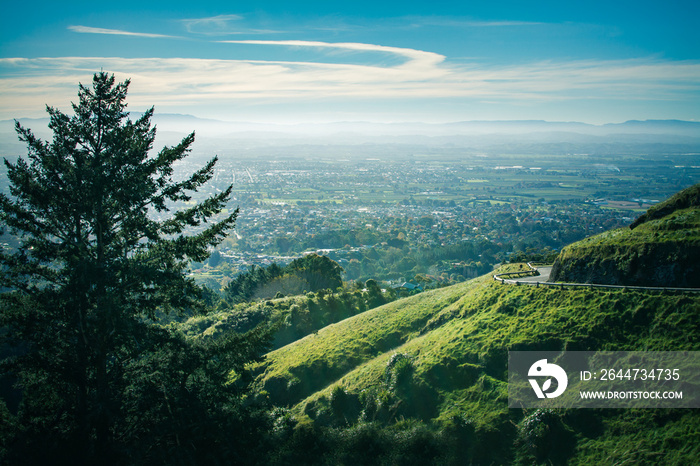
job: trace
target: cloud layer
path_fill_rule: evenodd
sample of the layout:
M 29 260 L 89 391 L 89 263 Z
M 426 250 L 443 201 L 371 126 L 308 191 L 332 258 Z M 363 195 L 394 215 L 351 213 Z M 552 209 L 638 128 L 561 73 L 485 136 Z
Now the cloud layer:
M 150 33 L 131 32 L 122 30 L 99 28 L 77 25 L 72 25 L 67 28 L 74 32 L 80 33 L 97 34 L 130 36 L 148 38 L 175 38 L 175 36 Z
M 338 43 L 293 40 L 279 41 L 246 40 L 221 42 L 234 48 L 238 45 L 283 48 L 293 55 L 298 50 L 320 54 L 325 61 L 238 60 L 179 58 L 62 57 L 52 58 L 0 59 L 0 119 L 25 116 L 28 108 L 38 110 L 49 104 L 64 108 L 75 95 L 77 82 L 88 82 L 92 73 L 101 69 L 115 73 L 119 79 L 132 78 L 130 105 L 135 108 L 156 105 L 160 110 L 197 112 L 191 109 L 204 105 L 222 107 L 244 103 L 248 105 L 318 101 L 353 102 L 359 99 L 376 102 L 417 101 L 435 99 L 462 100 L 466 105 L 470 102 L 562 102 L 578 100 L 661 101 L 682 101 L 700 94 L 700 61 L 673 62 L 654 58 L 604 61 L 584 60 L 561 62 L 546 61 L 513 65 L 490 66 L 474 61 L 457 66 L 449 63 L 443 55 L 427 51 L 362 43 Z M 156 38 L 161 35 L 72 26 L 74 31 L 102 34 L 138 35 Z M 377 64 L 376 54 L 392 58 L 394 65 Z M 351 54 L 352 59 L 336 52 Z M 328 63 L 328 51 L 333 62 Z

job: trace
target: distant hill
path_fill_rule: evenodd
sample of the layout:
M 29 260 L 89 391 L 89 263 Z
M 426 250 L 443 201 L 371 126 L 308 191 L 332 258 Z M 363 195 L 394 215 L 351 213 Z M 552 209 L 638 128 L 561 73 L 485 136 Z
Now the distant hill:
M 237 121 L 229 121 L 201 118 L 192 115 L 156 113 L 152 119 L 161 131 L 187 133 L 194 131 L 209 136 L 237 135 L 241 137 L 273 134 L 293 136 L 321 136 L 349 134 L 369 136 L 422 136 L 433 137 L 466 135 L 473 136 L 494 134 L 505 135 L 538 135 L 542 139 L 551 134 L 567 140 L 581 135 L 607 137 L 614 135 L 660 136 L 665 135 L 695 139 L 700 138 L 700 122 L 677 120 L 632 120 L 621 123 L 610 123 L 599 125 L 577 122 L 564 122 L 537 120 L 467 121 L 444 123 L 405 122 L 389 123 L 358 121 L 343 121 L 339 122 L 284 124 Z M 40 134 L 50 134 L 47 129 L 49 118 L 17 118 L 20 123 Z M 14 134 L 14 120 L 0 120 L 0 135 Z M 141 117 L 141 112 L 131 112 L 131 119 Z
M 194 153 L 239 154 L 241 149 L 297 146 L 302 145 L 321 146 L 393 145 L 397 146 L 416 145 L 428 147 L 458 147 L 518 154 L 562 152 L 604 154 L 634 153 L 657 154 L 700 152 L 700 122 L 672 120 L 650 120 L 598 125 L 575 122 L 554 122 L 538 120 L 506 121 L 464 121 L 448 123 L 432 123 L 414 122 L 384 123 L 355 121 L 320 123 L 280 124 L 214 120 L 188 115 L 156 113 L 153 118 L 158 130 L 155 148 L 175 144 L 185 135 L 195 130 L 197 137 Z M 18 140 L 13 128 L 15 120 L 1 120 L 0 125 L 0 155 L 11 157 L 26 154 L 26 148 Z M 19 119 L 21 124 L 32 129 L 41 138 L 51 138 L 47 128 L 48 118 L 38 119 Z M 134 112 L 130 117 L 138 118 L 141 114 Z
M 676 194 L 669 199 L 651 208 L 628 228 L 609 231 L 565 247 L 554 264 L 549 281 L 668 287 L 691 287 L 700 288 L 700 183 Z

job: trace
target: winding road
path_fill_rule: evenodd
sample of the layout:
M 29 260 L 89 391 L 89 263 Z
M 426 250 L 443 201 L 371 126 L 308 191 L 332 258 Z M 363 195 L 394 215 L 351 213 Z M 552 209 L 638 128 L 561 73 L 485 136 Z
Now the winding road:
M 499 281 L 504 284 L 546 286 L 550 286 L 562 288 L 569 287 L 578 287 L 597 288 L 622 289 L 660 291 L 670 291 L 700 293 L 700 288 L 685 288 L 663 287 L 634 286 L 616 285 L 610 285 L 583 283 L 560 283 L 548 282 L 552 270 L 552 266 L 548 266 L 534 267 L 532 264 L 528 263 L 530 269 L 529 273 L 540 272 L 536 275 L 521 276 L 509 278 L 516 275 L 521 275 L 528 272 L 498 274 L 493 276 L 494 280 Z

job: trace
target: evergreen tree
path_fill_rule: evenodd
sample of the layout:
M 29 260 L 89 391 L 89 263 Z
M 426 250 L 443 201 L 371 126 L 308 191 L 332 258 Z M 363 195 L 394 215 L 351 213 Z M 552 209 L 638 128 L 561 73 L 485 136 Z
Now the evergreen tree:
M 326 288 L 333 290 L 342 286 L 342 276 L 343 268 L 336 262 L 327 257 L 313 253 L 306 255 L 291 262 L 286 268 L 291 273 L 295 273 L 307 281 L 310 287 L 309 291 L 315 291 Z
M 155 136 L 151 108 L 135 121 L 129 120 L 125 102 L 129 81 L 115 84 L 114 76 L 97 72 L 90 87 L 79 85 L 79 102 L 73 105 L 74 117 L 47 106 L 54 139 L 46 143 L 16 122 L 16 132 L 28 148 L 28 156 L 13 163 L 6 160 L 11 196 L 0 195 L 0 220 L 22 240 L 19 250 L 0 255 L 1 287 L 11 290 L 0 294 L 1 320 L 5 337 L 18 347 L 20 355 L 3 361 L 2 369 L 16 377 L 22 393 L 12 448 L 18 458 L 30 463 L 45 457 L 77 464 L 183 459 L 191 456 L 172 453 L 180 445 L 197 451 L 195 420 L 203 422 L 215 409 L 216 396 L 222 402 L 235 401 L 237 386 L 224 387 L 223 382 L 234 365 L 239 370 L 267 344 L 269 337 L 262 331 L 215 346 L 191 343 L 171 330 L 153 324 L 156 313 L 202 310 L 201 289 L 185 274 L 189 261 L 204 261 L 235 223 L 238 209 L 222 214 L 230 197 L 231 187 L 190 207 L 169 213 L 177 203 L 186 201 L 212 177 L 216 157 L 183 181 L 175 181 L 173 164 L 187 157 L 194 139 L 194 132 L 173 147 L 165 147 L 156 155 L 149 155 Z M 203 408 L 197 417 L 184 403 Z M 212 393 L 203 393 L 196 385 L 211 387 Z M 155 428 L 151 435 L 144 425 Z M 182 438 L 187 431 L 192 438 Z

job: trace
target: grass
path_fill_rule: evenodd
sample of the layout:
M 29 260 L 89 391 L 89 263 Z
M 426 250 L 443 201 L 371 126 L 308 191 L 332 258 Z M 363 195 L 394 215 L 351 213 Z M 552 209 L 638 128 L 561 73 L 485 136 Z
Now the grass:
M 552 280 L 561 281 L 650 286 L 683 287 L 700 287 L 700 266 L 697 259 L 700 255 L 700 207 L 694 206 L 673 211 L 660 218 L 650 218 L 633 229 L 625 228 L 608 231 L 565 247 L 557 259 L 552 272 Z
M 475 445 L 487 449 L 470 453 L 472 462 L 537 462 L 544 458 L 556 463 L 560 457 L 581 464 L 606 458 L 650 462 L 659 457 L 680 463 L 691 460 L 697 451 L 698 414 L 686 411 L 665 423 L 670 430 L 648 426 L 647 412 L 593 412 L 594 433 L 587 430 L 584 410 L 562 410 L 555 415 L 558 435 L 566 437 L 552 450 L 533 449 L 522 442 L 522 424 L 530 413 L 507 408 L 507 350 L 699 350 L 700 296 L 622 291 L 571 289 L 562 290 L 496 284 L 489 275 L 461 284 L 397 301 L 338 323 L 268 355 L 267 365 L 259 368 L 257 385 L 272 402 L 291 405 L 294 416 L 306 425 L 339 422 L 333 415 L 338 391 L 348 395 L 341 421 L 345 426 L 365 422 L 368 399 L 377 407 L 372 423 L 380 419 L 389 427 L 403 419 L 416 420 L 441 432 L 459 420 L 473 430 Z M 411 360 L 412 370 L 409 382 L 400 390 L 386 387 L 388 362 L 398 352 Z M 677 444 L 695 439 L 695 447 Z M 511 265 L 497 272 L 503 273 L 515 269 Z M 491 456 L 486 451 L 494 448 L 499 451 Z
M 628 247 L 632 246 L 645 245 L 652 243 L 679 242 L 686 244 L 700 243 L 700 208 L 688 208 L 676 211 L 660 219 L 654 219 L 640 225 L 634 229 L 624 228 L 609 231 L 582 240 L 566 248 L 570 250 L 580 250 L 584 248 L 598 248 L 602 246 L 623 246 Z
M 572 458 L 571 465 L 602 464 L 651 464 L 684 465 L 694 462 L 693 458 L 700 458 L 700 417 L 693 410 L 631 410 L 621 411 L 615 416 L 604 419 L 601 426 L 604 432 L 614 433 L 616 435 L 606 435 L 582 437 L 578 444 L 577 454 Z
M 357 365 L 355 369 L 334 382 L 352 390 L 360 391 L 378 383 L 386 361 L 393 352 L 407 353 L 415 358 L 416 375 L 443 393 L 468 388 L 484 373 L 502 381 L 506 381 L 505 366 L 501 365 L 508 350 L 691 350 L 699 348 L 688 338 L 687 329 L 694 329 L 692 320 L 700 316 L 700 298 L 625 291 L 573 290 L 546 289 L 495 284 L 485 277 L 471 283 L 470 292 L 433 315 L 418 333 L 406 336 L 406 342 Z M 364 338 L 356 336 L 361 324 L 358 320 L 353 326 L 334 325 L 334 338 L 348 337 L 362 345 Z M 287 358 L 294 359 L 293 353 L 304 349 L 293 345 L 288 348 Z M 275 355 L 271 355 L 272 364 L 284 363 Z M 335 352 L 326 353 L 328 358 L 343 357 Z M 688 310 L 687 315 L 676 312 L 678 308 Z M 404 303 L 410 314 L 415 309 Z
M 430 319 L 446 306 L 457 300 L 479 283 L 472 281 L 445 289 L 429 291 L 370 310 L 324 328 L 293 343 L 270 353 L 265 364 L 255 369 L 259 372 L 257 385 L 270 396 L 272 401 L 279 404 L 293 404 L 332 383 L 344 374 L 358 366 L 398 347 L 417 335 Z
M 509 350 L 599 351 L 700 351 L 700 294 L 671 293 L 618 289 L 555 288 L 505 285 L 493 281 L 490 274 L 465 283 L 400 300 L 337 323 L 270 354 L 266 363 L 256 368 L 258 395 L 291 408 L 285 412 L 296 424 L 281 444 L 303 449 L 315 448 L 318 464 L 376 464 L 402 464 L 408 461 L 429 464 L 692 464 L 700 457 L 700 411 L 675 409 L 571 409 L 539 410 L 509 409 L 507 399 L 507 358 Z M 610 231 L 567 247 L 558 260 L 574 255 L 598 275 L 653 271 L 670 265 L 686 275 L 695 273 L 700 235 L 700 208 L 682 207 L 649 219 L 635 228 Z M 521 271 L 522 264 L 502 266 L 496 273 Z M 406 457 L 397 452 L 398 444 L 414 448 Z

